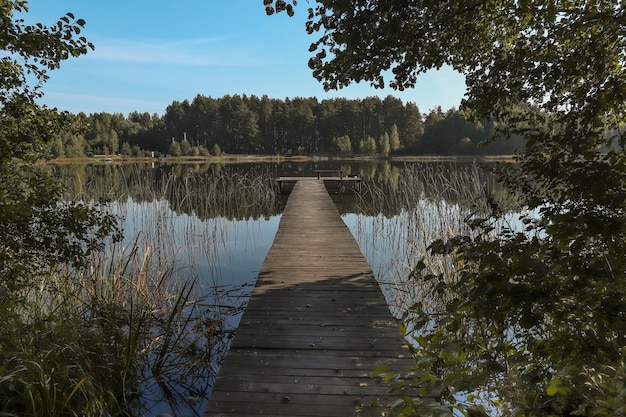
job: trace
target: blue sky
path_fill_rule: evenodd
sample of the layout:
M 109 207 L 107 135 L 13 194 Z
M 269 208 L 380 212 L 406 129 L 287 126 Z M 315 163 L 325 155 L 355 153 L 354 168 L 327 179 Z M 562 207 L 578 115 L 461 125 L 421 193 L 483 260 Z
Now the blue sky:
M 391 89 L 377 90 L 366 84 L 355 84 L 337 91 L 325 92 L 320 83 L 313 78 L 307 64 L 310 54 L 307 47 L 317 38 L 306 34 L 304 25 L 307 15 L 307 1 L 301 1 L 292 19 L 283 13 L 268 17 L 265 13 L 262 0 L 181 0 L 175 1 L 150 0 L 30 0 L 27 21 L 54 24 L 66 11 L 86 20 L 86 26 L 82 34 L 97 47 L 87 55 L 65 61 L 59 70 L 54 71 L 44 89 L 46 94 L 41 103 L 74 113 L 117 112 L 125 114 L 134 111 L 162 114 L 172 101 L 192 100 L 197 94 L 219 97 L 229 94 L 267 95 L 272 98 L 315 97 L 319 99 L 330 97 L 362 98 L 376 95 L 383 97 L 391 94 L 403 100 L 416 103 L 423 113 L 439 105 L 445 110 L 458 106 L 466 88 L 462 76 L 449 69 L 423 74 L 414 89 L 400 92 Z

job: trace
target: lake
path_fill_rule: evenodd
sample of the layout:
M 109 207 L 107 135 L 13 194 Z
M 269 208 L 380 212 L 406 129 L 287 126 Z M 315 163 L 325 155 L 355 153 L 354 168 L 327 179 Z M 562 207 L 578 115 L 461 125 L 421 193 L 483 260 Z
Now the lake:
M 245 163 L 225 165 L 209 164 L 131 163 L 51 166 L 67 185 L 67 198 L 89 201 L 108 201 L 107 209 L 120 217 L 124 233 L 123 245 L 132 245 L 136 242 L 148 252 L 156 270 L 173 269 L 178 280 L 195 280 L 198 297 L 206 297 L 205 305 L 212 316 L 222 318 L 224 340 L 211 356 L 208 388 L 216 374 L 260 269 L 273 241 L 288 195 L 280 194 L 273 179 L 282 176 L 313 176 L 313 170 L 340 169 L 345 173 L 360 175 L 364 180 L 361 194 L 331 190 L 330 194 L 344 220 L 373 269 L 394 315 L 400 317 L 410 305 L 420 300 L 422 290 L 407 278 L 418 259 L 428 259 L 426 249 L 432 240 L 467 231 L 463 219 L 479 205 L 484 190 L 500 192 L 492 176 L 473 163 L 410 163 L 386 161 L 323 161 L 317 162 Z M 154 392 L 144 398 L 153 414 L 174 413 L 181 415 L 202 415 L 204 401 L 191 402 L 181 410 L 174 410 Z M 431 259 L 434 269 L 454 268 L 451 262 L 444 259 Z

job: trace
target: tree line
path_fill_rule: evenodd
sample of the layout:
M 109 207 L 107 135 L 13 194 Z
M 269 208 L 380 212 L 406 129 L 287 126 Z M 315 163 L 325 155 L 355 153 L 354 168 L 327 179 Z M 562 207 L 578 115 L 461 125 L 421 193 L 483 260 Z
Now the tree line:
M 493 136 L 494 128 L 491 122 L 478 123 L 466 121 L 459 111 L 453 108 L 445 112 L 439 107 L 423 115 L 416 104 L 388 96 L 383 99 L 376 97 L 353 99 L 340 98 L 319 100 L 315 98 L 274 99 L 267 96 L 227 95 L 220 98 L 214 98 L 198 94 L 193 100 L 173 101 L 162 115 L 132 112 L 126 117 L 120 113 L 101 113 L 72 115 L 77 126 L 83 126 L 82 130 L 68 130 L 58 136 L 49 146 L 52 157 L 76 157 L 88 154 L 121 154 L 127 156 L 143 156 L 154 152 L 176 156 L 220 155 L 223 151 L 231 154 L 246 153 L 292 155 L 315 154 L 345 155 L 350 154 L 373 155 L 406 154 L 418 155 L 487 154 L 509 154 L 524 149 L 521 139 L 498 140 L 487 147 L 481 146 L 486 138 Z

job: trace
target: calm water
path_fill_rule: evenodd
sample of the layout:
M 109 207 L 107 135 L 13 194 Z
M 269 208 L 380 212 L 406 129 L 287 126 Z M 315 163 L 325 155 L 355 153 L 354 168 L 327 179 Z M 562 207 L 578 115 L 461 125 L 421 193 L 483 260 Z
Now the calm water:
M 56 173 L 67 181 L 69 197 L 92 201 L 108 200 L 110 210 L 121 217 L 125 237 L 124 244 L 131 245 L 136 239 L 151 250 L 155 264 L 173 266 L 179 279 L 194 279 L 201 293 L 210 296 L 217 315 L 226 315 L 229 327 L 236 328 L 242 308 L 252 290 L 258 273 L 273 241 L 287 197 L 278 193 L 271 179 L 280 176 L 311 176 L 314 169 L 342 169 L 347 173 L 360 174 L 365 179 L 365 189 L 361 196 L 351 193 L 331 194 L 345 222 L 355 237 L 380 282 L 392 310 L 398 316 L 419 297 L 420 291 L 406 283 L 412 266 L 433 238 L 458 232 L 462 220 L 471 208 L 472 188 L 465 184 L 455 185 L 455 178 L 467 175 L 458 173 L 477 168 L 466 165 L 417 165 L 384 162 L 352 163 L 323 162 L 319 163 L 280 163 L 221 165 L 170 164 L 80 165 L 55 167 Z M 204 403 L 199 403 L 176 413 L 180 415 L 202 414 Z M 173 413 L 167 404 L 154 400 L 153 414 Z M 419 179 L 425 170 L 439 170 L 436 177 Z M 478 188 L 492 183 L 492 179 L 484 177 Z M 464 188 L 463 193 L 450 193 L 451 187 Z

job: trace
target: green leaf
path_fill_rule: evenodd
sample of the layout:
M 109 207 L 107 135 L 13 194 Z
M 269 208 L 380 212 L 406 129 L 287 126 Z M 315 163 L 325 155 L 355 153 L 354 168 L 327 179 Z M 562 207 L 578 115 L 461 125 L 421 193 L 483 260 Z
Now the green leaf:
M 389 366 L 383 365 L 379 365 L 379 366 L 375 368 L 372 372 L 370 376 L 373 378 L 380 376 L 383 374 L 387 373 L 389 370 L 390 369 Z
M 564 395 L 568 393 L 570 390 L 562 385 L 562 380 L 558 378 L 555 378 L 550 381 L 550 383 L 546 389 L 546 393 L 550 396 L 560 395 Z

